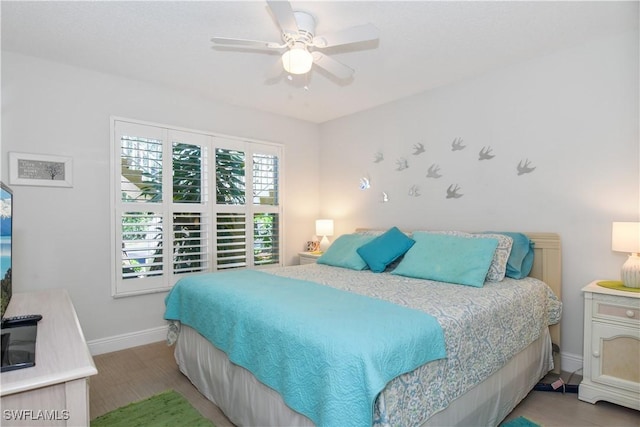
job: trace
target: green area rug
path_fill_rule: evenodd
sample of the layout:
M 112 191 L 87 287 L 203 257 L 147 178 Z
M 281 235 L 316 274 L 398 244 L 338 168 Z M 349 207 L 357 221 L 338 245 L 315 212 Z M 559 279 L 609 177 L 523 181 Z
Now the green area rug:
M 168 390 L 144 400 L 130 404 L 98 417 L 90 422 L 90 427 L 182 427 L 216 427 L 213 423 L 205 418 L 180 394 L 172 390 Z
M 511 420 L 510 420 L 500 425 L 500 427 L 541 427 L 540 425 L 522 416 L 519 417 Z

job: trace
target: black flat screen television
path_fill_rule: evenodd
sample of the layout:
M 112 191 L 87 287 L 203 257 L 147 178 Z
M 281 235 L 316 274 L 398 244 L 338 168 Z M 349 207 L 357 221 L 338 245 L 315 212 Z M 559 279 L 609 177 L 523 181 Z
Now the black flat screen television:
M 12 295 L 12 239 L 13 197 L 13 193 L 11 189 L 3 183 L 0 182 L 0 269 L 1 291 L 0 318 L 4 318 L 5 312 Z
M 0 354 L 1 361 L 0 372 L 8 371 L 31 367 L 35 366 L 37 329 L 37 322 L 33 322 L 7 327 L 0 329 L 1 333 L 1 350 Z

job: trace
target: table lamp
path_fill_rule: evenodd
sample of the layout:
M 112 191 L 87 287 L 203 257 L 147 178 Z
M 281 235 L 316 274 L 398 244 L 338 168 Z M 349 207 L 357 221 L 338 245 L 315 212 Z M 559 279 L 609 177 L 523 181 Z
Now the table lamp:
M 318 237 L 322 236 L 319 249 L 323 252 L 328 248 L 330 244 L 327 236 L 332 236 L 334 232 L 334 227 L 333 220 L 329 219 L 317 219 L 316 222 L 316 234 Z
M 612 251 L 626 252 L 630 254 L 627 260 L 623 265 L 621 271 L 621 279 L 625 287 L 640 288 L 640 222 L 613 222 L 612 231 Z

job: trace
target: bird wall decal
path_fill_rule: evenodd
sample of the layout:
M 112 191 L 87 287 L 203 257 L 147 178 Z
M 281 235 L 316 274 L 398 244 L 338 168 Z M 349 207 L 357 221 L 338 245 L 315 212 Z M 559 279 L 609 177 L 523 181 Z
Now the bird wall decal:
M 527 158 L 525 161 L 521 160 L 517 166 L 518 176 L 529 173 L 533 172 L 536 168 L 534 165 L 534 167 L 530 167 L 531 162 Z
M 401 171 L 406 169 L 409 168 L 408 162 L 407 159 L 403 158 L 401 158 L 396 161 L 397 168 L 396 166 L 396 171 Z
M 413 146 L 414 150 L 413 155 L 418 155 L 424 153 L 425 151 L 424 145 L 422 143 L 418 143 Z
M 434 163 L 428 169 L 428 171 L 426 177 L 429 178 L 433 178 L 437 179 L 442 177 L 443 176 L 439 173 L 440 169 L 439 165 L 438 165 Z
M 366 190 L 370 188 L 370 181 L 367 177 L 364 177 L 360 178 L 360 189 L 362 190 Z
M 446 197 L 447 199 L 452 198 L 459 198 L 463 196 L 463 194 L 459 193 L 459 192 L 461 188 L 456 184 L 453 184 L 448 187 L 447 191 L 447 195 Z
M 479 153 L 479 160 L 489 160 L 495 157 L 495 155 L 491 154 L 493 149 L 489 146 L 490 147 L 484 146 Z
M 454 139 L 451 145 L 452 145 L 452 151 L 457 151 L 462 150 L 467 147 L 465 146 L 467 145 L 463 145 L 463 139 L 459 137 L 458 137 Z

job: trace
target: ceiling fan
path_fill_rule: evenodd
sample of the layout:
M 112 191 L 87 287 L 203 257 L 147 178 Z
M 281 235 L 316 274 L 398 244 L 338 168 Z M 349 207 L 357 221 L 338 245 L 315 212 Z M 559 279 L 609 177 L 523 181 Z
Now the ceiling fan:
M 305 74 L 310 71 L 314 64 L 341 79 L 349 78 L 355 73 L 353 69 L 319 51 L 320 49 L 378 39 L 379 33 L 378 29 L 370 23 L 356 26 L 324 35 L 315 36 L 315 19 L 311 14 L 301 11 L 294 11 L 288 1 L 266 1 L 282 31 L 282 43 L 220 37 L 214 37 L 210 40 L 216 45 L 285 51 L 282 55 L 282 67 L 290 74 Z

